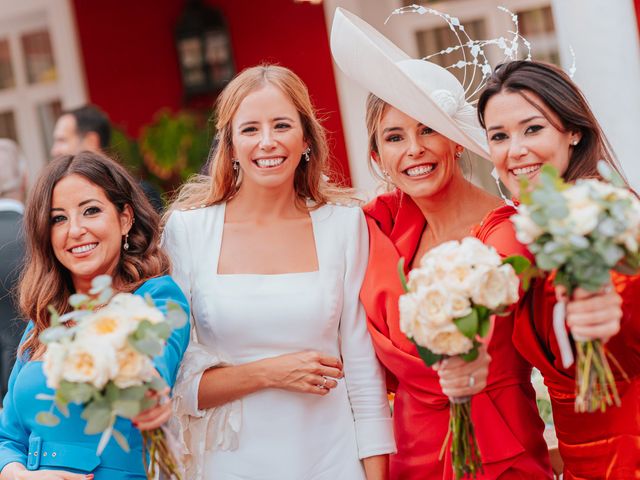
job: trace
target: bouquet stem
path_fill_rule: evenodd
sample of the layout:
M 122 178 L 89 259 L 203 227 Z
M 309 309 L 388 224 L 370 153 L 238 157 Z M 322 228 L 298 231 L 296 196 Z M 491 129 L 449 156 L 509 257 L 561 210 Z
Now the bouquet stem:
M 618 363 L 604 347 L 598 339 L 588 341 L 576 341 L 576 348 L 577 352 L 576 381 L 577 391 L 575 405 L 575 411 L 581 413 L 586 412 L 605 411 L 607 407 L 613 405 L 620 406 L 620 400 L 613 374 L 608 361 L 608 356 L 620 368 Z
M 175 458 L 173 453 L 169 447 L 165 433 L 161 427 L 156 429 L 143 431 L 141 432 L 143 440 L 143 459 L 148 480 L 155 479 L 159 469 L 166 479 L 172 479 L 181 480 L 181 476 L 179 470 L 179 465 Z
M 468 475 L 476 478 L 479 473 L 483 473 L 481 457 L 475 435 L 474 428 L 471 418 L 471 406 L 470 397 L 455 399 L 450 399 L 450 412 L 449 431 L 445 440 L 445 444 L 451 436 L 451 452 L 452 464 L 456 480 Z

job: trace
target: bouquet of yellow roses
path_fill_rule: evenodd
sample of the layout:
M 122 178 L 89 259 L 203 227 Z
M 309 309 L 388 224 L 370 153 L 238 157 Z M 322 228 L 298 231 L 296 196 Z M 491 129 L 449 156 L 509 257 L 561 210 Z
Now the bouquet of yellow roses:
M 459 241 L 446 242 L 428 251 L 422 258 L 418 266 L 410 271 L 407 282 L 402 259 L 398 269 L 406 293 L 399 298 L 400 330 L 415 343 L 419 354 L 426 365 L 430 366 L 447 357 L 458 355 L 466 361 L 474 361 L 477 357 L 481 338 L 486 336 L 490 330 L 492 314 L 505 314 L 508 307 L 518 300 L 520 282 L 517 274 L 528 266 L 528 261 L 522 257 L 513 257 L 503 260 L 495 250 L 472 236 Z M 443 446 L 443 451 L 451 435 L 451 448 L 452 462 L 456 479 L 469 475 L 475 476 L 482 471 L 482 463 L 472 424 L 470 397 L 450 399 L 450 417 L 449 432 Z
M 179 305 L 167 301 L 167 315 L 156 308 L 151 299 L 128 293 L 112 294 L 111 277 L 105 275 L 94 278 L 89 294 L 73 294 L 68 301 L 74 310 L 61 316 L 51 307 L 51 326 L 43 331 L 39 338 L 47 346 L 43 361 L 43 369 L 48 387 L 56 391 L 54 395 L 38 394 L 39 400 L 52 400 L 51 410 L 38 413 L 36 421 L 53 427 L 61 421 L 54 411 L 54 406 L 63 416 L 69 416 L 68 403 L 83 405 L 82 417 L 87 422 L 84 433 L 89 434 L 102 433 L 96 454 L 100 456 L 111 437 L 127 452 L 131 449 L 124 435 L 114 428 L 116 417 L 131 419 L 154 404 L 154 400 L 149 398 L 146 392 L 159 392 L 166 388 L 166 382 L 156 374 L 152 359 L 163 352 L 165 342 L 173 330 L 186 324 L 186 315 Z M 148 478 L 155 478 L 157 467 L 169 476 L 179 477 L 175 458 L 168 446 L 164 429 L 159 429 L 142 432 L 144 449 L 149 451 Z M 144 462 L 147 463 L 147 454 L 143 452 Z

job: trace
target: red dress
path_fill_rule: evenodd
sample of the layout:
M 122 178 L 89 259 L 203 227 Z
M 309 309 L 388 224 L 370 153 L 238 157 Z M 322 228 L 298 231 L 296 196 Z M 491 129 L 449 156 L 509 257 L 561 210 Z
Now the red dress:
M 555 303 L 555 296 L 551 278 L 536 281 L 517 310 L 513 341 L 523 356 L 541 371 L 550 394 L 560 453 L 564 462 L 564 480 L 601 479 L 619 480 L 640 479 L 640 276 L 628 277 L 613 273 L 613 281 L 616 289 L 623 299 L 623 315 L 620 332 L 607 343 L 607 347 L 619 362 L 631 381 L 627 383 L 616 368 L 612 365 L 622 403 L 621 407 L 609 407 L 605 413 L 578 413 L 574 412 L 575 388 L 575 367 L 563 368 L 555 335 L 552 326 L 552 310 Z
M 423 364 L 414 346 L 399 329 L 398 297 L 403 293 L 397 273 L 397 261 L 402 257 L 408 260 L 414 258 L 425 224 L 425 218 L 411 198 L 397 191 L 380 196 L 364 208 L 371 236 L 369 264 L 360 296 L 367 313 L 369 328 L 378 357 L 386 369 L 389 390 L 395 392 L 394 423 L 398 453 L 390 458 L 391 480 L 453 479 L 449 453 L 441 462 L 437 459 L 448 429 L 449 405 L 447 397 L 442 393 L 436 372 Z M 535 393 L 530 382 L 531 367 L 517 352 L 512 344 L 513 317 L 498 317 L 489 346 L 491 358 L 487 389 L 472 398 L 472 414 L 484 467 L 483 479 L 543 479 L 552 477 L 546 444 L 543 439 L 543 423 L 539 416 L 535 400 Z M 492 212 L 474 233 L 482 241 L 493 246 L 502 254 L 512 254 L 516 248 L 523 249 L 516 241 L 508 218 L 514 211 L 508 206 Z

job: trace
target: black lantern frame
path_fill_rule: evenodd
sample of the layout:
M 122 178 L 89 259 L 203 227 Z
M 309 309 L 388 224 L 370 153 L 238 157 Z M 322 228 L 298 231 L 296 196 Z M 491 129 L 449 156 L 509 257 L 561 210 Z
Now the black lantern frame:
M 188 0 L 175 28 L 175 37 L 180 67 L 181 76 L 185 97 L 189 98 L 198 95 L 214 93 L 222 89 L 231 79 L 235 73 L 230 37 L 225 19 L 221 11 L 217 9 L 204 4 L 201 0 Z

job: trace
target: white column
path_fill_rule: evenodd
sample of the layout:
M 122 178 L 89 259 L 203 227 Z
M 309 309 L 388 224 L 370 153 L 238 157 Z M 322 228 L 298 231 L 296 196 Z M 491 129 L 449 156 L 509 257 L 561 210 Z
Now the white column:
M 571 65 L 570 44 L 575 51 L 577 70 L 574 79 L 584 92 L 596 116 L 603 128 L 630 182 L 635 189 L 640 189 L 640 83 L 640 49 L 638 39 L 638 27 L 633 0 L 552 0 L 554 16 L 563 66 L 567 69 Z
M 368 165 L 368 149 L 365 119 L 365 105 L 367 92 L 350 79 L 346 77 L 334 63 L 334 72 L 339 103 L 352 183 L 354 187 L 362 193 L 364 197 L 372 198 L 380 186 L 380 182 L 371 175 Z M 374 2 L 369 0 L 324 0 L 323 4 L 329 36 L 336 7 L 342 7 L 359 16 L 393 40 L 393 32 L 390 28 L 385 29 L 383 24 L 387 16 L 396 6 L 396 0 L 378 0 Z

